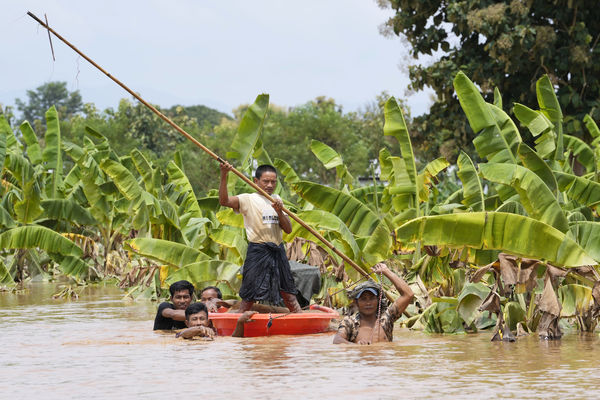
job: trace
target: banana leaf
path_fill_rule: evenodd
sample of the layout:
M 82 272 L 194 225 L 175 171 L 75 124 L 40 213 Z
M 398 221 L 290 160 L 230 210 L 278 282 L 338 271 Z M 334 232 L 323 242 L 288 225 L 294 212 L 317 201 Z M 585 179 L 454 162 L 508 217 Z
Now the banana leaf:
M 502 97 L 500 92 L 498 88 L 496 87 L 494 88 L 494 92 L 493 105 L 494 105 L 500 109 L 502 109 L 503 108 Z
M 234 158 L 240 161 L 240 166 L 245 169 L 259 139 L 267 112 L 269 103 L 269 94 L 262 94 L 257 97 L 255 101 L 246 111 L 239 126 L 238 131 L 233 140 L 231 147 L 232 151 L 227 152 L 227 158 Z
M 356 188 L 350 191 L 351 195 L 369 207 L 376 212 L 377 210 L 376 205 L 380 203 L 381 196 L 385 187 L 384 185 L 378 184 L 376 185 L 372 185 Z
M 564 145 L 566 150 L 570 150 L 572 155 L 576 157 L 577 161 L 585 167 L 587 172 L 594 172 L 596 167 L 596 163 L 594 151 L 589 145 L 582 140 L 574 136 L 567 135 L 563 135 L 564 141 Z
M 515 189 L 519 195 L 521 203 L 531 217 L 547 224 L 551 225 L 562 232 L 568 231 L 568 222 L 564 213 L 560 205 L 549 189 L 538 175 L 526 168 L 519 165 L 488 163 L 480 165 L 480 171 L 483 177 L 493 182 L 509 185 Z
M 463 185 L 463 199 L 461 203 L 469 207 L 474 211 L 484 211 L 484 196 L 482 186 L 472 161 L 468 155 L 461 151 L 457 160 L 458 169 L 457 174 Z
M 503 212 L 527 216 L 527 214 L 520 202 L 516 201 L 508 201 L 503 203 L 494 211 L 499 212 Z
M 14 134 L 4 114 L 0 114 L 0 166 L 4 165 L 8 145 L 7 142 L 11 137 L 13 141 L 16 141 Z
M 492 212 L 474 212 L 468 213 L 423 217 L 417 218 L 404 224 L 396 229 L 397 240 L 406 243 L 421 240 L 423 245 L 433 245 L 460 248 L 498 250 L 524 257 L 546 260 L 555 264 L 569 267 L 596 264 L 597 262 L 581 247 L 572 239 L 560 231 L 547 224 L 528 217 L 508 213 Z
M 200 251 L 180 243 L 173 242 L 165 240 L 150 238 L 136 238 L 130 240 L 125 243 L 127 249 L 132 251 L 142 256 L 156 260 L 173 266 L 182 267 L 192 263 L 209 259 L 207 255 Z
M 112 198 L 103 194 L 97 182 L 98 175 L 94 173 L 94 169 L 82 168 L 82 172 L 81 181 L 84 194 L 90 206 L 89 210 L 95 219 L 103 224 L 107 222 L 112 214 L 112 207 L 110 203 Z M 98 169 L 99 173 L 103 174 L 101 170 Z M 91 156 L 87 158 L 91 160 Z
M 222 246 L 226 247 L 235 251 L 239 259 L 243 262 L 245 259 L 248 244 L 244 237 L 243 232 L 239 229 L 224 227 L 220 229 L 214 230 L 210 233 L 210 239 Z
M 69 189 L 71 189 L 71 194 L 73 191 L 73 189 L 80 185 L 81 177 L 81 170 L 79 165 L 75 164 L 67 174 L 64 179 L 63 182 L 68 193 Z
M 377 225 L 373 232 L 368 237 L 362 248 L 362 258 L 364 261 L 363 265 L 370 267 L 379 262 L 386 260 L 391 256 L 392 246 L 392 242 L 391 233 L 386 224 L 382 223 Z
M 297 182 L 301 180 L 297 174 L 289 164 L 283 160 L 276 158 L 274 161 L 274 165 L 280 173 L 284 175 L 285 178 L 284 181 L 286 184 L 290 185 Z
M 556 95 L 554 87 L 549 78 L 548 75 L 543 75 L 536 83 L 536 91 L 538 102 L 540 109 L 552 123 L 556 132 L 556 144 L 555 142 L 556 151 L 553 158 L 556 160 L 564 160 L 563 149 L 563 115 L 561 109 L 560 104 Z
M 518 148 L 518 156 L 524 166 L 536 174 L 546 185 L 552 192 L 556 198 L 557 192 L 557 182 L 552 170 L 544 160 L 525 143 L 521 143 Z
M 559 287 L 557 291 L 558 297 L 562 307 L 560 314 L 561 317 L 568 317 L 581 316 L 589 312 L 594 304 L 594 299 L 592 295 L 592 288 L 579 284 L 569 284 Z
M 419 199 L 422 203 L 428 200 L 430 192 L 430 187 L 434 186 L 437 182 L 437 175 L 445 170 L 450 164 L 444 157 L 440 157 L 428 163 L 417 177 L 417 184 Z
M 199 206 L 201 210 L 216 212 L 218 211 L 220 207 L 219 200 L 217 196 L 206 196 L 208 197 L 199 198 L 197 201 Z
M 324 143 L 313 139 L 310 145 L 311 150 L 316 157 L 321 161 L 326 169 L 336 168 L 336 173 L 339 180 L 346 184 L 351 185 L 354 179 L 352 175 L 349 172 L 340 155 L 332 148 Z
M 104 159 L 100 164 L 100 168 L 109 176 L 123 196 L 129 200 L 134 200 L 139 198 L 142 194 L 142 190 L 137 180 L 129 170 L 124 167 L 121 163 L 110 159 Z
M 504 318 L 510 330 L 513 331 L 517 329 L 517 323 L 526 321 L 526 313 L 520 303 L 515 301 L 505 303 L 503 310 Z
M 192 186 L 187 177 L 179 167 L 171 160 L 167 165 L 167 171 L 169 178 L 169 183 L 173 184 L 181 194 L 181 198 L 178 203 L 182 206 L 186 213 L 190 215 L 190 217 L 200 218 L 204 217 L 199 206 Z
M 413 183 L 409 177 L 405 162 L 403 158 L 392 156 L 385 157 L 386 149 L 380 150 L 380 164 L 382 167 L 382 179 L 387 179 L 389 183 L 385 188 L 382 195 L 382 204 L 392 204 L 395 211 L 400 212 L 409 209 L 414 209 L 416 214 L 418 211 L 417 183 Z M 388 211 L 386 207 L 383 211 Z
M 35 133 L 28 121 L 24 121 L 19 128 L 23 136 L 24 141 L 27 146 L 27 155 L 32 164 L 41 164 L 42 160 L 42 151 Z
M 566 192 L 567 197 L 576 201 L 580 204 L 590 207 L 596 208 L 600 200 L 600 183 L 581 177 L 561 172 L 555 172 L 555 174 L 560 191 Z
M 4 166 L 18 182 L 17 184 L 21 186 L 21 187 L 25 185 L 25 183 L 33 179 L 34 173 L 34 169 L 31 163 L 26 158 L 19 154 L 11 153 L 7 153 L 5 159 Z
M 543 158 L 548 158 L 556 151 L 556 142 L 557 136 L 554 131 L 555 127 L 542 111 L 536 111 L 518 103 L 514 103 L 513 111 L 515 115 L 523 125 L 525 125 L 536 139 L 535 140 L 537 153 Z
M 217 212 L 216 216 L 218 220 L 221 224 L 228 225 L 234 227 L 240 228 L 244 228 L 244 222 L 243 217 L 240 213 L 235 213 L 232 208 L 227 208 L 218 212 Z
M 510 118 L 499 107 L 486 103 L 476 86 L 464 73 L 459 72 L 454 79 L 454 87 L 461 106 L 467 117 L 471 127 L 478 135 L 473 141 L 477 152 L 481 157 L 493 162 L 500 162 L 517 163 L 516 152 L 518 144 L 522 141 L 518 130 Z
M 49 253 L 59 253 L 66 256 L 81 257 L 82 251 L 75 243 L 50 229 L 41 226 L 33 225 L 23 226 L 7 230 L 0 234 L 0 249 L 29 249 L 38 248 L 44 250 Z
M 25 183 L 22 193 L 22 199 L 18 201 L 14 204 L 14 210 L 19 222 L 26 224 L 32 223 L 35 220 L 43 213 L 43 209 L 40 205 L 41 201 L 41 192 L 37 179 L 33 178 Z
M 207 235 L 207 230 L 206 224 L 212 224 L 209 218 L 199 218 L 193 217 L 186 221 L 186 225 L 182 227 L 181 232 L 188 245 L 194 248 L 200 248 L 202 243 L 205 239 Z
M 595 122 L 592 117 L 588 114 L 586 114 L 583 119 L 583 121 L 588 131 L 593 138 L 597 138 L 600 137 L 600 130 Z
M 11 287 L 15 286 L 15 282 L 10 272 L 1 259 L 0 262 L 0 287 Z
M 308 210 L 297 214 L 300 219 L 323 235 L 328 232 L 338 237 L 345 245 L 344 253 L 352 259 L 356 260 L 360 253 L 360 249 L 354 237 L 348 228 L 339 217 L 333 214 L 322 210 Z M 307 229 L 292 220 L 292 233 L 284 235 L 284 240 L 289 241 L 296 237 L 301 237 L 318 243 L 318 239 L 311 234 Z
M 187 280 L 193 284 L 199 291 L 203 286 L 213 285 L 218 281 L 227 281 L 231 285 L 233 289 L 237 291 L 241 285 L 240 279 L 237 276 L 241 266 L 229 262 L 218 260 L 205 260 L 189 264 L 170 274 L 166 279 L 166 284 L 171 284 L 179 280 Z
M 133 149 L 130 154 L 133 162 L 144 183 L 146 191 L 155 195 L 154 189 L 153 171 L 152 167 L 150 163 L 138 149 Z
M 477 310 L 490 291 L 490 288 L 480 282 L 478 283 L 466 283 L 457 298 L 457 312 L 469 327 L 473 323 L 475 319 L 481 312 Z
M 13 228 L 17 225 L 11 215 L 4 207 L 0 206 L 0 226 L 4 228 L 9 229 Z
M 367 236 L 371 234 L 382 221 L 377 216 L 371 209 L 352 196 L 339 190 L 315 183 L 307 181 L 301 181 L 292 185 L 293 190 L 301 197 L 319 209 L 332 213 L 342 220 L 352 233 L 358 236 Z
M 59 254 L 50 254 L 53 259 L 59 264 L 59 268 L 65 275 L 70 276 L 76 278 L 80 278 L 88 272 L 89 268 L 88 264 L 79 258 L 71 256 L 63 256 Z
M 95 225 L 97 222 L 89 211 L 73 200 L 60 199 L 41 200 L 41 206 L 44 210 L 42 217 L 45 218 L 55 220 L 63 220 L 74 223 L 78 225 Z
M 600 260 L 600 222 L 584 221 L 580 221 L 570 226 L 568 235 L 574 240 L 592 257 L 596 260 Z
M 61 140 L 60 125 L 58 119 L 58 114 L 56 109 L 53 105 L 45 114 L 46 122 L 45 145 L 42 155 L 43 160 L 46 164 L 46 170 L 51 172 L 51 184 L 46 186 L 46 192 L 48 196 L 54 198 L 58 197 L 58 190 L 63 174 L 61 147 Z
M 392 186 L 400 187 L 397 193 L 408 194 L 413 200 L 418 213 L 419 213 L 418 200 L 419 190 L 417 186 L 417 171 L 415 163 L 415 159 L 410 138 L 402 111 L 399 106 L 395 98 L 391 97 L 385 104 L 384 109 L 385 122 L 384 127 L 384 135 L 395 137 L 399 143 L 402 163 L 396 163 L 394 170 L 396 172 L 402 170 L 402 178 L 396 175 Z M 389 192 L 392 193 L 392 188 Z

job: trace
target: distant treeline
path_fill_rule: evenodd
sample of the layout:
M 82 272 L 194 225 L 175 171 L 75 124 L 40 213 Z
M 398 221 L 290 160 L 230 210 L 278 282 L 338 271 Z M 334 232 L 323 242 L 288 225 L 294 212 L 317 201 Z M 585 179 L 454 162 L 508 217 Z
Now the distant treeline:
M 63 140 L 82 143 L 85 126 L 90 126 L 107 137 L 119 155 L 126 155 L 133 149 L 138 149 L 156 165 L 163 166 L 178 152 L 182 160 L 186 174 L 198 195 L 202 195 L 215 186 L 217 169 L 217 164 L 144 106 L 132 100 L 122 99 L 116 108 L 99 109 L 91 102 L 84 103 L 78 91 L 71 92 L 66 89 L 66 82 L 50 82 L 27 92 L 27 100 L 16 99 L 16 109 L 6 107 L 0 111 L 5 114 L 17 133 L 19 124 L 26 119 L 36 128 L 41 128 L 44 123 L 44 112 L 54 104 L 59 112 Z M 356 112 L 344 112 L 341 105 L 331 98 L 319 97 L 302 105 L 287 108 L 271 105 L 263 129 L 264 145 L 271 157 L 286 160 L 298 173 L 301 178 L 332 184 L 335 179 L 335 170 L 326 170 L 310 150 L 310 143 L 314 139 L 329 145 L 342 156 L 350 171 L 355 177 L 370 176 L 377 167 L 378 152 L 388 139 L 383 137 L 383 104 L 389 95 L 383 93 Z M 247 105 L 241 105 L 230 115 L 202 105 L 184 106 L 175 105 L 169 108 L 156 107 L 202 143 L 224 158 L 228 151 Z

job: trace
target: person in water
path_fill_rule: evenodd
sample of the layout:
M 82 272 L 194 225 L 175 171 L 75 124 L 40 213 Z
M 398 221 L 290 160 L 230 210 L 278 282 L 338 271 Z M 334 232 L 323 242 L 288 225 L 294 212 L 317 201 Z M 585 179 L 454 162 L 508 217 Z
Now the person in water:
M 171 303 L 167 302 L 164 302 L 159 305 L 154 324 L 154 330 L 169 330 L 186 328 L 186 320 L 185 311 L 191 303 L 195 289 L 191 283 L 185 280 L 174 282 L 169 288 Z
M 386 300 L 381 291 L 381 285 L 377 284 L 371 280 L 359 285 L 352 291 L 351 296 L 355 301 L 358 311 L 352 315 L 344 317 L 334 338 L 333 343 L 354 343 L 362 345 L 383 341 L 391 342 L 393 338 L 393 326 L 395 321 L 399 319 L 406 308 L 415 296 L 408 284 L 394 273 L 383 263 L 378 263 L 371 270 L 376 273 L 381 273 L 392 282 L 401 295 L 394 303 L 385 309 L 379 307 L 380 297 L 382 301 Z M 378 312 L 382 313 L 378 320 Z
M 177 333 L 175 337 L 181 337 L 185 339 L 190 339 L 196 337 L 203 337 L 211 339 L 216 335 L 215 329 L 211 326 L 208 315 L 208 310 L 205 304 L 198 302 L 197 303 L 193 303 L 186 308 L 185 313 L 185 325 L 188 327 L 182 331 Z
M 302 312 L 296 297 L 297 291 L 291 271 L 282 242 L 282 231 L 290 233 L 292 229 L 290 218 L 282 211 L 283 203 L 280 197 L 274 194 L 277 183 L 277 171 L 272 165 L 260 165 L 255 172 L 254 183 L 276 200 L 272 202 L 259 193 L 246 193 L 235 196 L 229 196 L 227 186 L 227 177 L 229 172 L 233 167 L 225 161 L 221 165 L 219 193 L 219 201 L 222 206 L 229 207 L 242 214 L 249 243 L 243 269 L 242 285 L 239 294 L 242 299 L 238 312 L 250 311 L 255 301 L 265 300 L 277 305 L 282 300 L 291 313 Z
M 200 301 L 204 303 L 204 304 L 212 302 L 223 299 L 223 294 L 221 293 L 221 289 L 215 286 L 206 286 L 200 293 Z

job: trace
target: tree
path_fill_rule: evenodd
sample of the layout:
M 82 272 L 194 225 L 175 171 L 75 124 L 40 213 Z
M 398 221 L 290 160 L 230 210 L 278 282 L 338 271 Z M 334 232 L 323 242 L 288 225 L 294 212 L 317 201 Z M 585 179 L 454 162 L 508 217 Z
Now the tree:
M 441 154 L 454 162 L 460 149 L 467 147 L 475 136 L 461 113 L 460 106 L 453 91 L 452 80 L 459 70 L 464 72 L 478 85 L 487 101 L 492 101 L 494 87 L 498 87 L 503 97 L 519 103 L 532 104 L 536 103 L 535 82 L 543 74 L 548 74 L 555 88 L 564 114 L 571 116 L 565 128 L 566 133 L 578 133 L 583 115 L 599 105 L 600 81 L 600 49 L 597 45 L 600 38 L 600 8 L 583 0 L 558 0 L 554 1 L 526 0 L 499 1 L 451 0 L 442 2 L 438 0 L 379 0 L 381 6 L 390 6 L 396 12 L 383 27 L 384 34 L 403 36 L 411 45 L 410 54 L 416 58 L 425 55 L 442 54 L 436 61 L 428 65 L 416 64 L 409 67 L 410 88 L 419 91 L 428 86 L 435 90 L 437 98 L 428 115 L 415 118 L 414 126 L 426 149 Z M 594 117 L 600 116 L 596 109 Z
M 27 90 L 27 103 L 20 99 L 16 99 L 17 109 L 22 113 L 21 120 L 26 120 L 33 124 L 36 120 L 44 122 L 44 113 L 53 105 L 57 108 L 61 119 L 67 119 L 82 110 L 83 105 L 81 96 L 78 90 L 71 92 L 66 88 L 67 82 L 49 82 L 40 86 L 34 90 Z
M 362 124 L 356 113 L 343 113 L 340 105 L 330 98 L 320 97 L 301 106 L 292 108 L 288 111 L 273 106 L 265 126 L 263 137 L 264 145 L 272 158 L 279 158 L 288 162 L 303 179 L 314 179 L 324 184 L 335 182 L 335 171 L 326 169 L 309 150 L 312 139 L 317 140 L 331 147 L 342 155 L 349 167 L 351 174 L 356 175 L 364 174 L 368 170 L 369 162 L 367 145 L 361 136 Z

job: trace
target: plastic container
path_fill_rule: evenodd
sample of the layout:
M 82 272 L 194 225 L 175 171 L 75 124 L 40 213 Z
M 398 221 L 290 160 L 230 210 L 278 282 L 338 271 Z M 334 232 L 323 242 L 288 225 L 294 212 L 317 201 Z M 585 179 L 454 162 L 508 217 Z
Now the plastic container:
M 327 307 L 311 305 L 310 310 L 320 309 L 326 312 L 313 311 L 315 312 L 284 314 L 254 314 L 251 321 L 246 323 L 244 327 L 244 337 L 272 336 L 273 335 L 299 335 L 319 333 L 327 331 L 331 320 L 339 318 L 339 314 L 335 311 Z M 209 313 L 209 317 L 220 336 L 230 336 L 235 329 L 238 318 L 243 314 L 239 313 Z M 270 318 L 272 322 L 270 328 L 268 325 Z

